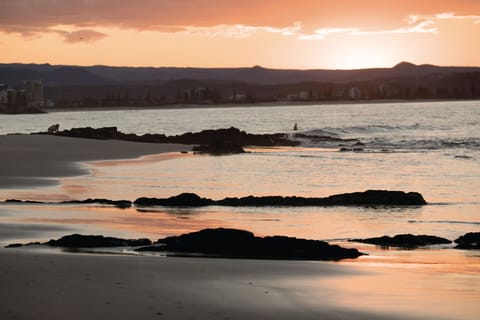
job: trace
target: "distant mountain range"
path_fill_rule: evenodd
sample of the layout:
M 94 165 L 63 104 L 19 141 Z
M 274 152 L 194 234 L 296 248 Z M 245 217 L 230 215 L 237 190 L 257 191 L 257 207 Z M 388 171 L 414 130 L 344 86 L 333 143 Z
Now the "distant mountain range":
M 20 86 L 26 79 L 42 80 L 46 87 L 82 86 L 141 85 L 159 85 L 178 80 L 189 80 L 213 82 L 239 82 L 257 85 L 277 85 L 307 82 L 338 83 L 347 83 L 407 77 L 447 76 L 453 74 L 475 72 L 480 72 L 480 67 L 443 67 L 431 65 L 417 65 L 406 62 L 402 62 L 391 68 L 380 68 L 349 70 L 328 70 L 324 69 L 306 70 L 282 69 L 270 69 L 257 66 L 249 68 L 208 68 L 144 67 L 73 66 L 42 64 L 0 64 L 0 83 L 4 83 L 13 87 Z

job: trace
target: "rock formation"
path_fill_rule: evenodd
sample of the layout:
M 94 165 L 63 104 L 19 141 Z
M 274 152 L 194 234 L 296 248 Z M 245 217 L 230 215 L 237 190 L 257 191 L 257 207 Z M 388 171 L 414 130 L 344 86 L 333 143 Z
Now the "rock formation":
M 230 197 L 219 200 L 206 199 L 194 194 L 182 194 L 175 197 L 167 198 L 140 198 L 134 201 L 135 206 L 205 206 L 209 205 L 226 206 L 255 206 L 259 207 L 266 206 L 386 206 L 401 206 L 410 205 L 417 206 L 427 204 L 423 197 L 420 193 L 412 192 L 406 193 L 402 191 L 372 190 L 367 191 L 334 195 L 324 198 L 308 197 L 310 198 L 302 197 L 264 196 L 260 197 L 252 196 L 237 198 Z
M 457 245 L 455 248 L 460 249 L 480 249 L 480 232 L 470 232 L 460 237 L 454 241 Z
M 158 241 L 159 246 L 155 246 L 140 248 L 140 251 L 164 251 L 173 253 L 176 255 L 190 255 L 201 254 L 210 257 L 265 259 L 309 260 L 337 260 L 351 258 L 356 258 L 364 254 L 355 249 L 348 249 L 335 245 L 330 245 L 324 241 L 300 239 L 285 236 L 257 237 L 251 232 L 243 230 L 218 228 L 219 229 L 207 229 L 178 236 L 168 237 Z
M 411 249 L 424 246 L 442 244 L 449 244 L 453 242 L 449 240 L 444 238 L 430 235 L 420 235 L 404 234 L 400 234 L 392 237 L 388 236 L 376 237 L 372 238 L 360 239 L 355 239 L 349 240 L 353 242 L 358 242 L 372 244 L 383 247 L 392 247 L 407 248 Z

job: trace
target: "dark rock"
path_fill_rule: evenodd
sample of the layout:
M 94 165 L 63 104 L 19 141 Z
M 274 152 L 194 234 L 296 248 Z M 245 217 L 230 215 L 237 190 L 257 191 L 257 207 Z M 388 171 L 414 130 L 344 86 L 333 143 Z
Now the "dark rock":
M 393 237 L 386 236 L 378 237 L 363 239 L 355 239 L 349 240 L 353 242 L 358 242 L 372 244 L 379 246 L 386 247 L 390 247 L 411 248 L 411 249 L 423 246 L 442 244 L 449 244 L 453 242 L 449 240 L 438 236 L 425 235 L 400 234 Z
M 20 243 L 16 243 L 10 244 L 4 247 L 7 248 L 16 248 L 26 246 L 38 245 L 42 245 L 42 243 L 38 242 L 31 242 L 24 244 Z
M 7 199 L 3 202 L 6 203 L 15 203 L 32 204 L 43 204 L 44 202 L 39 201 L 25 200 L 11 199 Z
M 200 231 L 177 236 L 161 239 L 157 242 L 165 245 L 165 251 L 177 254 L 201 254 L 210 257 L 241 258 L 268 259 L 319 260 L 336 260 L 359 257 L 362 253 L 355 249 L 347 249 L 321 241 L 315 240 L 298 239 L 292 237 L 276 236 L 263 238 L 254 236 L 251 232 L 242 230 L 218 228 L 219 229 L 205 229 Z
M 182 194 L 168 198 L 151 198 L 141 197 L 134 201 L 135 206 L 173 206 L 171 207 L 182 206 L 195 207 L 213 205 L 213 200 L 205 198 L 202 198 L 195 194 L 191 193 L 182 193 Z
M 207 130 L 195 133 L 188 132 L 181 135 L 171 136 L 166 136 L 162 134 L 148 134 L 140 135 L 123 133 L 117 130 L 117 127 L 113 127 L 95 128 L 87 127 L 85 128 L 76 128 L 55 132 L 41 132 L 38 134 L 52 134 L 60 136 L 74 137 L 94 139 L 111 139 L 140 142 L 157 143 L 173 143 L 193 145 L 207 145 L 213 148 L 217 145 L 224 143 L 230 145 L 230 149 L 234 146 L 240 147 L 249 146 L 296 146 L 300 144 L 298 141 L 289 140 L 286 134 L 281 133 L 271 134 L 250 134 L 233 127 L 227 129 Z
M 57 247 L 76 248 L 84 248 L 107 247 L 137 246 L 144 246 L 151 245 L 151 241 L 148 239 L 125 239 L 110 237 L 105 237 L 101 235 L 84 235 L 74 234 L 65 236 L 57 240 L 51 240 L 43 244 L 45 245 Z
M 6 248 L 16 248 L 21 247 L 24 245 L 20 243 L 13 243 L 12 244 L 8 244 L 8 245 L 4 247 Z
M 348 193 L 330 196 L 325 199 L 328 205 L 383 205 L 426 205 L 427 203 L 421 194 L 416 192 L 411 192 L 380 190 L 369 190 L 362 192 Z
M 128 208 L 132 206 L 132 202 L 127 200 L 119 200 L 99 199 L 89 199 L 91 198 L 84 200 L 78 200 L 64 201 L 60 203 L 63 204 L 93 204 L 108 205 L 112 205 L 119 208 Z
M 206 145 L 201 145 L 193 147 L 194 152 L 211 154 L 213 155 L 236 154 L 246 153 L 242 146 L 228 141 L 217 141 L 213 143 Z
M 459 249 L 480 249 L 480 232 L 472 232 L 464 235 L 453 241 L 458 245 L 454 248 Z
M 413 192 L 407 193 L 401 191 L 367 190 L 369 191 L 335 195 L 324 198 L 317 198 L 313 197 L 309 198 L 292 196 L 291 197 L 275 196 L 264 196 L 260 197 L 250 196 L 238 198 L 234 197 L 230 197 L 215 201 L 207 198 L 202 198 L 195 194 L 189 193 L 182 194 L 169 198 L 139 198 L 133 203 L 137 206 L 191 206 L 195 207 L 200 206 L 216 205 L 221 206 L 255 206 L 259 207 L 268 206 L 378 206 L 393 205 L 397 206 L 410 205 L 425 205 L 426 203 L 421 194 Z
M 132 202 L 128 200 L 120 200 L 98 199 L 89 199 L 82 200 L 73 200 L 58 202 L 57 203 L 53 202 L 46 202 L 27 200 L 8 199 L 3 202 L 8 203 L 13 203 L 34 204 L 94 204 L 107 205 L 111 205 L 115 206 L 119 208 L 128 208 L 132 206 Z
M 257 197 L 251 196 L 240 198 L 226 198 L 222 200 L 215 201 L 215 205 L 232 206 L 365 206 L 388 205 L 425 205 L 426 203 L 421 194 L 414 192 L 406 193 L 402 191 L 370 190 L 363 192 L 350 193 L 334 195 L 324 198 L 289 197 L 273 196 Z

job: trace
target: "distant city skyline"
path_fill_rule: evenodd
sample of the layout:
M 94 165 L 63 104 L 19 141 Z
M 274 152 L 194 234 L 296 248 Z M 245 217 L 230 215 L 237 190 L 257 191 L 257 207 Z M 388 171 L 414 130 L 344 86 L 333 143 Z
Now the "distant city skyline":
M 400 1 L 370 0 L 364 1 L 342 0 L 329 1 L 291 0 L 239 1 L 201 0 L 182 1 L 150 0 L 127 1 L 123 0 L 56 1 L 50 0 L 1 0 L 0 5 L 0 63 L 41 63 L 79 65 L 210 67 L 248 67 L 259 65 L 270 68 L 309 69 L 348 69 L 390 67 L 401 61 L 407 61 L 417 64 L 433 64 L 443 66 L 480 66 L 480 0 L 408 0 Z

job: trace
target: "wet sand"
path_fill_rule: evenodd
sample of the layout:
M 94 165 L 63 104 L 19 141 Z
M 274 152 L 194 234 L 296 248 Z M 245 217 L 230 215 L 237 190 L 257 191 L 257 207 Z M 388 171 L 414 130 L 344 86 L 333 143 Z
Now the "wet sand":
M 190 146 L 174 144 L 156 144 L 131 142 L 111 140 L 97 140 L 41 135 L 0 135 L 0 142 L 0 188 L 16 188 L 53 185 L 58 184 L 58 178 L 72 176 L 84 175 L 89 173 L 88 169 L 79 162 L 90 161 L 135 158 L 145 155 L 191 150 Z
M 410 282 L 425 290 L 407 292 L 394 280 L 386 287 L 384 281 L 392 277 L 382 278 L 381 291 L 363 287 L 355 279 L 375 280 L 375 271 L 368 271 L 336 263 L 289 261 L 208 259 L 198 258 L 169 258 L 142 256 L 96 255 L 49 253 L 18 249 L 0 249 L 0 284 L 0 319 L 7 319 L 176 319 L 412 319 L 467 318 L 465 314 L 445 312 L 445 306 L 441 306 L 438 313 L 432 304 L 451 301 L 447 294 L 439 301 L 435 299 L 439 294 L 427 294 L 429 287 L 425 277 L 412 275 Z M 397 273 L 397 277 L 409 275 L 407 271 Z M 381 284 L 373 282 L 372 288 Z M 391 299 L 392 304 L 382 304 Z M 463 310 L 468 313 L 479 310 Z M 354 302 L 362 301 L 361 306 Z

